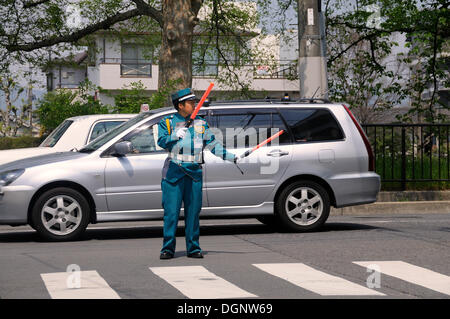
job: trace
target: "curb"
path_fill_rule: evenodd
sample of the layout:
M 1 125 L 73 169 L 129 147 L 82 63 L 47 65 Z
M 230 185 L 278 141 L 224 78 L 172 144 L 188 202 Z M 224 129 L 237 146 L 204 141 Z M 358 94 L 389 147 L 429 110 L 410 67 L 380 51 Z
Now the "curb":
M 450 213 L 450 200 L 439 201 L 420 201 L 398 202 L 377 202 L 370 204 L 340 208 L 331 207 L 330 216 L 341 216 L 364 215 L 377 215 L 414 214 L 444 213 Z

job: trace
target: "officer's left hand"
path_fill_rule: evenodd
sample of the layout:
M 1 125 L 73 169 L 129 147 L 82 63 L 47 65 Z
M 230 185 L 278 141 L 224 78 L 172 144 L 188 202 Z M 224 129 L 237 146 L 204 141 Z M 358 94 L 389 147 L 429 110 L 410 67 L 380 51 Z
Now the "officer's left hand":
M 236 165 L 237 163 L 238 162 L 240 158 L 237 156 L 235 156 L 233 160 L 233 161 Z

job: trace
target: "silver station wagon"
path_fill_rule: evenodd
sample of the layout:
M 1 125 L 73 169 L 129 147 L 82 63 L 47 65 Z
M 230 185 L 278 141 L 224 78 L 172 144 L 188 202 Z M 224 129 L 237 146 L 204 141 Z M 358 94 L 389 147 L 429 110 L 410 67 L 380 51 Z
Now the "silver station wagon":
M 200 217 L 254 217 L 265 223 L 278 223 L 292 231 L 310 231 L 319 229 L 328 218 L 331 206 L 341 207 L 375 202 L 380 188 L 380 177 L 374 171 L 374 157 L 367 137 L 347 106 L 320 100 L 288 102 L 270 100 L 264 101 L 217 102 L 201 109 L 199 115 L 204 117 L 217 139 L 221 140 L 230 152 L 240 155 L 276 132 L 285 130 L 279 137 L 254 152 L 236 165 L 219 159 L 208 151 L 204 150 L 203 179 L 203 206 Z M 138 221 L 163 219 L 163 210 L 161 204 L 161 171 L 168 153 L 157 145 L 158 124 L 163 117 L 175 112 L 174 108 L 164 108 L 140 114 L 89 143 L 80 150 L 39 156 L 20 160 L 0 166 L 0 224 L 13 225 L 29 224 L 46 240 L 71 240 L 79 237 L 90 223 L 118 221 Z

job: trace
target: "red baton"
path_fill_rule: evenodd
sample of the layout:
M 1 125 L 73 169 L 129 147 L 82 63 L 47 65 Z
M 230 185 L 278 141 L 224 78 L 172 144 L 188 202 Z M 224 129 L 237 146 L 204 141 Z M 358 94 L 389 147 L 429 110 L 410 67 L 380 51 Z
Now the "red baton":
M 249 155 L 256 150 L 262 146 L 268 143 L 274 139 L 278 137 L 285 132 L 282 130 L 280 131 L 264 141 L 259 144 L 252 149 L 250 150 L 248 150 L 239 157 L 242 158 L 243 158 Z
M 201 99 L 195 109 L 191 115 L 190 119 L 186 122 L 185 127 L 189 127 L 197 115 L 204 102 L 211 91 L 214 85 L 215 84 L 211 82 L 209 86 L 203 95 Z

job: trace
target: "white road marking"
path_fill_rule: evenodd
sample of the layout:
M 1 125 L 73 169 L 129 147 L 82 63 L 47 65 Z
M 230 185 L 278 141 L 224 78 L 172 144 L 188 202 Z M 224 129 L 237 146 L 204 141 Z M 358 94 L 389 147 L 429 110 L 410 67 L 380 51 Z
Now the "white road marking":
M 350 296 L 355 296 L 374 295 L 383 296 L 384 294 L 360 285 L 351 282 L 342 278 L 331 275 L 315 269 L 302 263 L 275 263 L 271 264 L 252 264 L 256 267 L 270 274 L 283 279 L 293 284 L 318 294 L 325 296 L 339 295 Z
M 422 286 L 429 289 L 437 291 L 444 294 L 450 295 L 450 277 L 433 271 L 428 269 L 417 266 L 401 261 L 369 261 L 365 262 L 352 262 L 356 264 L 367 268 L 370 265 L 376 265 L 381 273 L 418 285 Z
M 72 285 L 67 284 L 70 280 L 74 273 L 66 272 L 52 273 L 40 274 L 52 299 L 120 299 L 119 295 L 113 290 L 103 278 L 99 275 L 97 271 L 80 271 L 79 273 L 80 284 L 80 288 L 76 288 Z
M 192 299 L 201 299 L 236 298 L 259 297 L 242 289 L 209 271 L 204 266 L 180 266 L 178 267 L 150 267 L 149 269 L 164 280 L 177 289 L 184 295 Z

